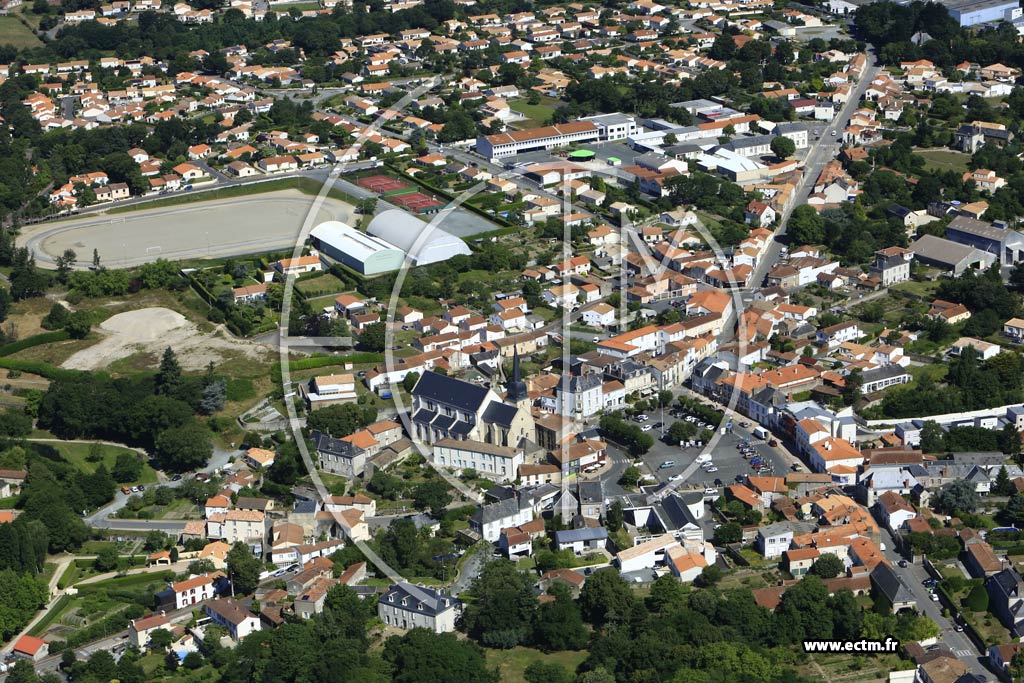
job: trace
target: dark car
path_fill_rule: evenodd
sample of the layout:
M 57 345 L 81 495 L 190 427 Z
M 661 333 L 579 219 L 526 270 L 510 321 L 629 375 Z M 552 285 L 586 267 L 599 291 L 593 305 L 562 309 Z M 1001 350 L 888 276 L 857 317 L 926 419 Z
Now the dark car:
M 734 478 L 734 480 L 738 483 L 742 483 L 744 480 L 744 476 L 740 474 L 737 474 Z
M 723 482 L 720 478 L 716 478 L 714 481 L 714 485 L 717 487 L 721 487 L 725 485 Z
M 179 481 L 182 479 L 182 475 L 180 474 L 175 474 L 172 478 L 171 480 L 174 481 Z

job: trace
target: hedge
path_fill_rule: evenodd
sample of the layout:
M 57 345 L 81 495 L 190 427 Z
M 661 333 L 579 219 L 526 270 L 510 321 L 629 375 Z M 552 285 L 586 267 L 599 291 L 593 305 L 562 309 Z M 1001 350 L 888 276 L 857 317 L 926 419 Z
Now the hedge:
M 64 330 L 58 330 L 34 335 L 0 347 L 0 356 L 8 356 L 31 347 L 70 339 L 69 333 Z
M 340 366 L 350 362 L 354 364 L 369 364 L 369 362 L 381 362 L 384 358 L 384 353 L 363 352 L 351 353 L 345 355 L 316 355 L 306 358 L 300 358 L 296 360 L 290 360 L 288 366 L 288 372 L 293 373 L 302 370 L 311 370 L 315 368 L 328 368 L 332 366 Z M 272 376 L 281 379 L 281 361 L 277 361 L 269 368 Z
M 37 375 L 52 380 L 56 380 L 73 379 L 81 375 L 81 371 L 63 369 L 41 361 L 32 361 L 0 357 L 0 368 L 4 368 Z

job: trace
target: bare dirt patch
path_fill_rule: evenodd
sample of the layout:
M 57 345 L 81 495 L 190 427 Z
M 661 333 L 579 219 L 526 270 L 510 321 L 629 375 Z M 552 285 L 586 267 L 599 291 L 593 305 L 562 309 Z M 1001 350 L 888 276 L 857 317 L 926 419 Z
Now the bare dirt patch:
M 166 308 L 146 308 L 117 314 L 107 319 L 96 330 L 105 337 L 89 348 L 76 352 L 61 365 L 67 369 L 94 370 L 104 368 L 116 361 L 140 353 L 148 354 L 158 359 L 166 347 L 174 349 L 184 370 L 201 370 L 211 362 L 216 365 L 226 359 L 240 355 L 253 360 L 264 360 L 272 352 L 269 347 L 258 342 L 234 339 L 223 332 L 203 333 L 181 314 Z

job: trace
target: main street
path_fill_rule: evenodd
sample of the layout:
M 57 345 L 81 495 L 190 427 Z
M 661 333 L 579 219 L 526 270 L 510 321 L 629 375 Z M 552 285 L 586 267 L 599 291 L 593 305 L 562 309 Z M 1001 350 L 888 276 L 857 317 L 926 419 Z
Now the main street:
M 805 158 L 803 174 L 792 199 L 778 220 L 774 239 L 755 267 L 749 282 L 752 289 L 760 287 L 769 270 L 778 261 L 782 245 L 778 238 L 785 236 L 788 221 L 796 207 L 807 203 L 808 198 L 813 191 L 815 182 L 826 164 L 834 158 L 841 148 L 843 133 L 871 83 L 883 68 L 877 61 L 873 51 L 869 48 L 865 53 L 868 63 L 848 98 L 832 121 L 823 127 L 821 136 L 811 145 Z M 745 300 L 749 300 L 750 293 L 745 291 Z

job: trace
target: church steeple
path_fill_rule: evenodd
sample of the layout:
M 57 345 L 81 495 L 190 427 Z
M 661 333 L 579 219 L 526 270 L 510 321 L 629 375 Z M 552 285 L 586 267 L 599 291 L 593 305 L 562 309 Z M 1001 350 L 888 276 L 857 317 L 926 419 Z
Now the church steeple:
M 527 388 L 525 383 L 521 378 L 520 362 L 518 351 L 518 346 L 514 346 L 512 377 L 506 384 L 506 401 L 513 404 L 518 405 L 529 401 Z

